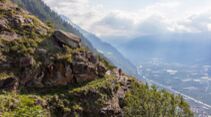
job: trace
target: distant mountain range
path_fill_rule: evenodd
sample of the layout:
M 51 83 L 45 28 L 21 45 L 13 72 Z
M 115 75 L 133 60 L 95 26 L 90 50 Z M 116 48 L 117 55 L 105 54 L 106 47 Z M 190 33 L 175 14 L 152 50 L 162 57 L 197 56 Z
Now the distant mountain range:
M 145 36 L 130 40 L 124 43 L 118 44 L 120 43 L 116 43 L 118 46 L 121 52 L 132 61 L 134 62 L 132 63 L 138 65 L 146 61 L 149 61 L 149 59 L 156 58 L 163 60 L 164 62 L 188 64 L 211 64 L 211 36 L 206 34 L 172 34 L 174 35 L 170 35 L 160 36 L 161 35 L 153 36 Z

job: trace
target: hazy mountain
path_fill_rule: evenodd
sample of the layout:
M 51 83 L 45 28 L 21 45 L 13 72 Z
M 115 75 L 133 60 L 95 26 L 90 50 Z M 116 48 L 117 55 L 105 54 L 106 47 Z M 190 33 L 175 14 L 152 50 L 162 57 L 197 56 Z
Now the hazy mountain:
M 169 63 L 174 62 L 186 64 L 200 63 L 207 64 L 211 64 L 211 41 L 210 36 L 204 36 L 204 34 L 188 34 L 184 35 L 180 34 L 173 34 L 175 35 L 171 35 L 159 36 L 161 35 L 153 36 L 146 36 L 134 39 L 133 39 L 122 44 L 117 44 L 123 54 L 131 60 L 135 64 L 139 64 L 149 60 L 150 59 L 155 58 L 159 58 L 164 61 Z

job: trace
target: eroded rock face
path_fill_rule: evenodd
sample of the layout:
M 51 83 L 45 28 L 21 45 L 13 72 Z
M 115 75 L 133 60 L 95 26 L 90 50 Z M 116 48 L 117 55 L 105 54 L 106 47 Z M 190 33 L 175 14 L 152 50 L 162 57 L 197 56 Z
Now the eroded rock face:
M 47 68 L 45 74 L 45 75 L 46 80 L 44 81 L 54 85 L 65 85 L 73 83 L 80 83 L 95 80 L 95 79 L 104 77 L 106 70 L 106 68 L 101 64 L 97 62 L 96 64 L 93 64 L 87 57 L 90 53 L 83 52 L 79 52 L 79 53 L 72 54 L 74 55 L 73 60 L 71 64 L 57 63 L 59 64 L 49 65 Z
M 45 72 L 44 79 L 41 81 L 45 84 L 43 85 L 52 86 L 61 86 L 66 85 L 72 83 L 74 83 L 73 75 L 72 70 L 70 65 L 67 65 L 60 63 L 52 65 L 48 65 Z
M 23 67 L 23 71 L 22 75 L 20 79 L 21 84 L 28 87 L 43 87 L 48 86 L 46 87 L 57 86 L 62 86 L 70 84 L 87 82 L 90 81 L 94 80 L 98 78 L 103 78 L 106 72 L 106 69 L 104 65 L 98 61 L 96 57 L 90 53 L 85 51 L 81 51 L 73 54 L 73 58 L 72 63 L 62 62 L 56 62 L 48 64 L 41 66 L 41 68 L 37 69 L 33 69 L 29 68 L 35 63 L 33 63 L 33 59 L 29 57 L 22 58 L 20 62 L 22 67 Z M 91 56 L 93 60 L 90 59 Z
M 76 80 L 77 82 L 81 82 L 95 80 L 96 78 L 100 78 L 104 77 L 106 70 L 105 66 L 99 62 L 95 56 L 88 52 L 82 52 L 84 51 L 76 53 L 75 52 L 73 59 L 73 72 L 75 75 Z

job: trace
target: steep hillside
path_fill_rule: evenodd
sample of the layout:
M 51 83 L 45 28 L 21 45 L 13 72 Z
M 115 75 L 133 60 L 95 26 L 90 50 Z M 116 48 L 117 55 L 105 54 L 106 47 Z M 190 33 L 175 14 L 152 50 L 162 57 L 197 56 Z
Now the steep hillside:
M 63 19 L 70 24 L 82 34 L 93 44 L 91 45 L 95 45 L 94 47 L 96 48 L 98 52 L 102 54 L 106 57 L 109 58 L 110 62 L 116 66 L 120 67 L 122 69 L 127 73 L 131 75 L 135 76 L 139 78 L 139 75 L 137 73 L 136 66 L 134 65 L 128 60 L 117 50 L 111 45 L 105 42 L 101 41 L 102 40 L 95 35 L 91 33 L 84 30 L 78 26 L 72 23 L 70 19 L 64 16 L 63 15 Z
M 173 95 L 165 91 L 158 90 L 154 87 L 150 87 L 139 82 L 108 63 L 108 62 L 99 56 L 95 55 L 82 45 L 79 37 L 71 33 L 65 32 L 61 30 L 56 31 L 45 24 L 35 17 L 31 15 L 26 11 L 13 4 L 8 0 L 0 0 L 0 84 L 0 116 L 5 117 L 73 117 L 77 116 L 84 117 L 121 117 L 126 116 L 130 117 L 134 116 L 149 117 L 155 116 L 160 117 L 193 117 L 188 105 L 181 96 Z
M 58 29 L 62 29 L 68 32 L 71 32 L 77 35 L 81 38 L 84 45 L 85 45 L 92 50 L 92 52 L 98 53 L 100 49 L 101 54 L 105 56 L 109 61 L 120 68 L 121 68 L 127 73 L 134 76 L 138 76 L 136 68 L 129 60 L 125 59 L 125 57 L 121 55 L 121 53 L 109 44 L 101 41 L 99 38 L 88 32 L 83 30 L 78 26 L 72 23 L 69 23 L 70 20 L 64 19 L 53 11 L 40 0 L 11 0 L 18 4 L 22 7 L 26 9 L 34 15 L 38 17 L 44 22 L 50 22 Z M 93 44 L 94 46 L 94 47 L 92 46 Z

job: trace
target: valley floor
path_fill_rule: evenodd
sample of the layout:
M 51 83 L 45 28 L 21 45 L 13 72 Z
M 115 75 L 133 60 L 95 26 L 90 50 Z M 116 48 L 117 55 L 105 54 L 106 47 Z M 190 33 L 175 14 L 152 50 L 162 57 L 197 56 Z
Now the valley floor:
M 211 95 L 211 89 L 210 85 L 211 81 L 211 75 L 210 73 L 211 69 L 211 65 L 197 65 L 199 64 L 194 65 L 172 64 L 165 63 L 160 61 L 150 61 L 147 63 L 145 63 L 138 67 L 139 74 L 150 84 L 154 84 L 160 87 L 168 90 L 177 94 L 179 94 L 185 97 L 187 101 L 191 104 L 192 110 L 200 117 L 208 117 L 208 115 L 211 115 L 211 99 L 210 101 Z

